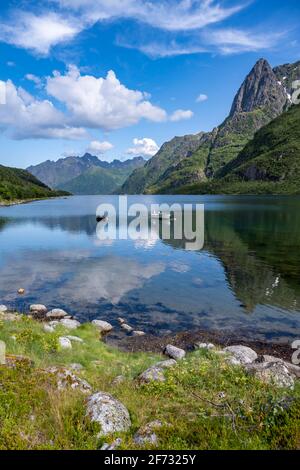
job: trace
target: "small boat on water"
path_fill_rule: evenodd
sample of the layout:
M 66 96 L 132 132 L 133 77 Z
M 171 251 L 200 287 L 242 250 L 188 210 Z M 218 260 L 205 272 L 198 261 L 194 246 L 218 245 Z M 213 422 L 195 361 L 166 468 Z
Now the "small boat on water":
M 96 215 L 96 220 L 98 223 L 103 221 L 107 220 L 107 216 L 98 215 L 97 217 Z

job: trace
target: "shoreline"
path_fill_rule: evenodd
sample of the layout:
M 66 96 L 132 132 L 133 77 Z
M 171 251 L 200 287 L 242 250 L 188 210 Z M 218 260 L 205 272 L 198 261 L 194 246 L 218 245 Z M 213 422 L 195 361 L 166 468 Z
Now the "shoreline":
M 32 203 L 33 202 L 50 200 L 55 199 L 59 199 L 67 197 L 70 197 L 71 195 L 67 196 L 57 196 L 41 198 L 28 199 L 22 200 L 17 200 L 6 202 L 0 200 L 0 208 L 3 207 L 8 207 L 26 204 Z
M 73 320 L 82 326 L 99 322 L 109 328 L 103 331 L 103 340 L 107 345 L 116 349 L 122 352 L 135 353 L 145 353 L 162 354 L 168 344 L 172 344 L 176 347 L 183 349 L 188 352 L 194 351 L 196 343 L 212 343 L 217 347 L 225 347 L 239 345 L 246 346 L 256 351 L 259 356 L 267 355 L 271 356 L 275 356 L 286 361 L 290 361 L 294 352 L 292 346 L 293 338 L 290 343 L 284 342 L 268 341 L 248 338 L 233 330 L 228 331 L 196 329 L 192 331 L 183 330 L 162 335 L 149 333 L 139 330 L 138 326 L 131 326 L 126 320 L 119 318 L 118 321 L 111 324 L 106 320 L 101 318 L 84 322 L 79 321 L 76 317 L 58 308 L 53 311 L 63 312 L 63 316 L 56 319 L 59 321 L 63 318 Z M 30 310 L 21 314 L 22 316 L 30 318 L 36 321 L 42 325 L 46 325 L 57 318 L 47 318 L 46 314 L 48 311 L 44 305 L 37 305 L 45 309 L 41 312 L 33 312 Z M 0 312 L 2 316 L 19 315 L 19 312 L 2 305 L 7 309 Z
M 255 350 L 237 343 L 232 348 L 223 348 L 216 345 L 221 342 L 220 333 L 216 334 L 214 344 L 198 344 L 191 350 L 192 340 L 208 338 L 207 333 L 179 333 L 170 341 L 170 336 L 155 338 L 149 336 L 133 337 L 127 336 L 126 341 L 132 345 L 124 351 L 110 343 L 110 332 L 118 328 L 101 319 L 81 324 L 59 308 L 48 311 L 44 305 L 31 305 L 31 316 L 7 311 L 3 304 L 0 309 L 1 340 L 6 347 L 0 366 L 1 379 L 0 406 L 5 425 L 0 427 L 0 447 L 9 450 L 100 450 L 140 450 L 191 449 L 204 450 L 215 448 L 230 450 L 238 448 L 271 450 L 277 448 L 279 442 L 282 449 L 299 449 L 300 389 L 300 367 L 274 356 L 261 356 L 262 350 Z M 133 329 L 120 318 L 119 323 L 125 335 L 143 333 Z M 147 352 L 136 352 L 140 343 Z M 178 348 L 180 342 L 185 343 L 186 349 Z
M 183 331 L 162 336 L 157 336 L 149 334 L 142 336 L 127 336 L 121 339 L 111 338 L 108 334 L 104 341 L 110 346 L 115 347 L 121 351 L 135 353 L 161 353 L 165 348 L 170 343 L 189 352 L 193 352 L 195 343 L 199 342 L 208 343 L 212 343 L 220 347 L 224 347 L 236 345 L 241 345 L 249 347 L 255 350 L 260 356 L 267 355 L 275 356 L 284 360 L 290 361 L 294 351 L 289 344 L 263 341 L 259 340 L 248 340 L 240 336 L 234 332 L 225 334 L 215 330 L 198 330 L 193 332 Z

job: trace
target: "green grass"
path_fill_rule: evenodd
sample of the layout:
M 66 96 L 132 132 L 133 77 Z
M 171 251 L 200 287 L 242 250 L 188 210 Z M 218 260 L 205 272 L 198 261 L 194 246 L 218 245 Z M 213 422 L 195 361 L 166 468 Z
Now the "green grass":
M 245 374 L 242 369 L 229 366 L 221 356 L 211 352 L 196 352 L 188 354 L 187 358 L 166 373 L 167 379 L 165 383 L 154 383 L 141 386 L 135 379 L 137 375 L 162 358 L 154 354 L 124 353 L 110 347 L 99 341 L 99 334 L 93 325 L 88 324 L 71 333 L 84 338 L 84 344 L 73 343 L 73 349 L 66 351 L 59 350 L 57 338 L 64 330 L 53 333 L 45 333 L 41 324 L 24 317 L 19 323 L 0 322 L 0 339 L 7 343 L 7 353 L 24 355 L 34 360 L 34 366 L 24 364 L 15 370 L 0 366 L 0 449 L 98 449 L 104 441 L 95 437 L 99 429 L 88 421 L 85 415 L 85 397 L 77 391 L 58 391 L 53 381 L 42 370 L 49 365 L 63 365 L 68 367 L 72 362 L 81 363 L 85 368 L 77 375 L 87 380 L 96 391 L 105 391 L 120 399 L 129 410 L 132 418 L 132 429 L 123 435 L 121 449 L 135 449 L 133 437 L 139 427 L 157 418 L 166 424 L 157 432 L 159 438 L 159 449 L 297 449 L 300 443 L 300 389 L 298 384 L 293 392 L 268 386 Z M 112 384 L 112 379 L 121 374 L 127 378 L 118 386 Z M 104 440 L 111 442 L 116 435 Z M 282 403 L 288 403 L 286 409 Z

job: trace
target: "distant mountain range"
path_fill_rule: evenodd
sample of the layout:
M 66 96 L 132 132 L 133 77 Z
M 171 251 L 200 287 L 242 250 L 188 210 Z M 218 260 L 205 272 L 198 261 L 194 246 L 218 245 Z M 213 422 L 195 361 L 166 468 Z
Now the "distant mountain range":
M 129 194 L 142 193 L 186 193 L 197 190 L 202 193 L 206 191 L 223 192 L 224 175 L 228 179 L 228 174 L 232 171 L 236 171 L 237 162 L 241 162 L 250 157 L 250 151 L 257 141 L 248 146 L 258 131 L 266 126 L 279 116 L 283 115 L 291 106 L 292 82 L 300 77 L 300 62 L 280 66 L 273 69 L 265 59 L 261 59 L 255 65 L 239 89 L 234 99 L 229 115 L 221 125 L 210 132 L 180 137 L 176 137 L 162 146 L 158 153 L 143 166 L 132 173 L 122 186 L 121 192 Z M 276 122 L 275 127 L 278 132 L 286 132 L 286 122 L 295 119 L 293 127 L 299 127 L 300 121 L 296 119 L 297 110 L 282 121 Z M 266 147 L 263 153 L 270 161 L 271 167 L 274 148 L 277 144 L 271 139 L 264 142 Z M 251 179 L 261 181 L 262 176 L 261 172 L 252 170 Z M 277 161 L 277 172 L 282 168 L 281 177 L 284 178 L 284 159 Z M 239 173 L 239 181 L 248 181 L 249 173 Z M 268 134 L 268 127 L 264 133 L 259 134 L 258 138 L 263 145 L 262 136 Z M 243 192 L 243 185 L 239 183 L 239 191 Z M 285 139 L 285 135 L 281 133 L 280 138 Z M 232 177 L 237 178 L 237 172 Z M 230 162 L 235 162 L 231 167 Z M 212 183 L 218 180 L 218 184 Z
M 162 145 L 158 153 L 147 162 L 141 157 L 122 162 L 117 160 L 110 163 L 104 162 L 89 154 L 79 157 L 68 157 L 54 162 L 48 161 L 36 166 L 29 167 L 28 171 L 51 188 L 59 188 L 75 194 L 108 194 L 115 193 L 138 194 L 211 193 L 300 192 L 295 185 L 295 180 L 290 184 L 292 173 L 286 169 L 287 162 L 294 170 L 294 176 L 298 179 L 299 135 L 299 108 L 292 105 L 292 83 L 300 78 L 300 62 L 279 66 L 274 68 L 264 59 L 260 59 L 255 65 L 243 82 L 234 99 L 229 115 L 222 124 L 211 131 L 174 138 Z
M 65 193 L 58 191 L 53 191 L 43 183 L 36 178 L 31 174 L 25 170 L 7 167 L 0 165 L 0 202 L 7 202 L 19 200 L 23 200 L 41 198 L 49 198 L 64 195 Z
M 141 157 L 136 157 L 132 159 L 124 161 L 115 160 L 109 163 L 101 160 L 87 153 L 82 157 L 69 157 L 60 159 L 56 162 L 52 161 L 47 161 L 38 165 L 29 167 L 27 170 L 48 186 L 52 188 L 61 189 L 76 194 L 111 194 L 119 189 L 123 184 L 128 176 L 135 170 L 144 166 L 145 160 Z

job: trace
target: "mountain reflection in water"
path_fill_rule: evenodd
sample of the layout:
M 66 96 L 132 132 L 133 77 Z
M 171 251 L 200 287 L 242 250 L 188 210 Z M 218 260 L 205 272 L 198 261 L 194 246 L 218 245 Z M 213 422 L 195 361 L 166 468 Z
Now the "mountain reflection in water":
M 153 228 L 152 238 L 148 240 L 112 240 L 100 241 L 96 236 L 96 208 L 100 202 L 115 201 L 114 197 L 91 196 L 48 201 L 1 209 L 0 214 L 0 301 L 25 310 L 30 303 L 44 303 L 50 307 L 60 306 L 83 321 L 98 317 L 114 322 L 120 314 L 139 329 L 156 333 L 201 328 L 236 330 L 247 336 L 258 339 L 286 340 L 300 337 L 300 198 L 274 197 L 191 197 L 187 196 L 163 197 L 142 196 L 129 198 L 134 202 L 205 203 L 205 245 L 203 250 L 195 252 L 185 251 L 186 240 L 162 240 L 158 229 Z M 18 287 L 26 288 L 26 295 L 19 299 L 16 292 Z

